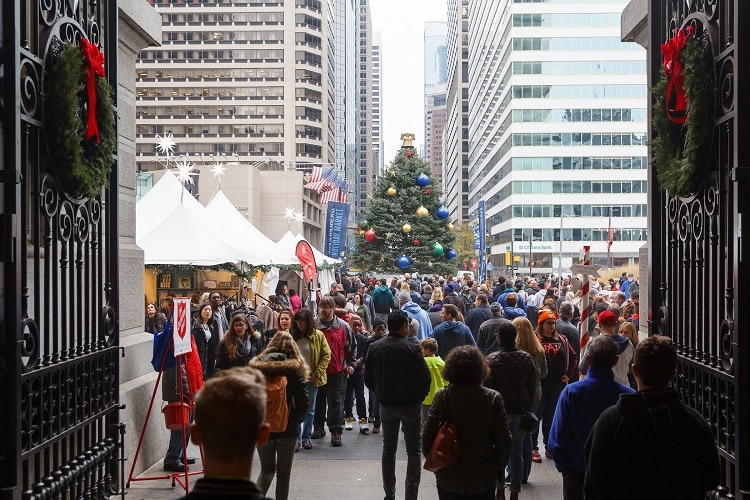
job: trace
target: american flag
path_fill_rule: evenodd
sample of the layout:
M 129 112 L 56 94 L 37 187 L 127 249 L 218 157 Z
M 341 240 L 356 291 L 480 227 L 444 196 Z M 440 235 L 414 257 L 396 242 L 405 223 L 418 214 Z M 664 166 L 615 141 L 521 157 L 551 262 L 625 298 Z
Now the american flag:
M 312 183 L 320 181 L 322 178 L 322 168 L 319 166 L 313 166 L 312 169 L 311 175 L 308 183 Z

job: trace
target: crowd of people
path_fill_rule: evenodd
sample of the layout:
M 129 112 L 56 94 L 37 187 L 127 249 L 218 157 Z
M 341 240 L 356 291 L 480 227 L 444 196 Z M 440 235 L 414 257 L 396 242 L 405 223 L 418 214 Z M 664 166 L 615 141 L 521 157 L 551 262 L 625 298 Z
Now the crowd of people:
M 701 416 L 684 406 L 670 386 L 676 371 L 676 350 L 668 338 L 655 336 L 639 340 L 638 286 L 631 274 L 603 286 L 593 280 L 587 301 L 571 280 L 495 278 L 494 282 L 476 283 L 466 277 L 421 277 L 415 273 L 391 279 L 360 275 L 340 278 L 316 303 L 316 312 L 284 295 L 271 297 L 256 307 L 226 308 L 217 291 L 206 296 L 194 309 L 193 335 L 206 386 L 196 395 L 195 421 L 190 428 L 193 441 L 209 447 L 205 425 L 214 425 L 219 416 L 202 417 L 199 408 L 208 390 L 223 384 L 239 384 L 238 377 L 247 376 L 248 392 L 263 379 L 285 378 L 287 412 L 283 429 L 257 418 L 246 430 L 254 435 L 240 441 L 256 443 L 261 467 L 256 483 L 250 482 L 248 465 L 245 487 L 262 499 L 276 477 L 275 498 L 284 500 L 288 495 L 294 455 L 330 434 L 330 445 L 339 448 L 357 423 L 360 434 L 382 434 L 382 479 L 386 500 L 395 498 L 396 482 L 395 468 L 399 431 L 403 431 L 407 457 L 405 498 L 417 499 L 423 462 L 444 423 L 455 423 L 462 451 L 457 462 L 435 472 L 439 499 L 505 499 L 517 499 L 535 463 L 551 459 L 563 478 L 563 498 L 698 498 L 718 484 L 718 458 L 710 430 Z M 651 462 L 666 453 L 674 457 L 689 445 L 680 440 L 690 432 L 703 454 L 698 461 L 682 468 L 683 454 L 664 468 L 642 469 L 640 477 L 617 476 L 617 463 Z M 174 430 L 163 468 L 186 473 L 192 460 L 178 449 L 183 432 Z M 205 480 L 188 498 L 197 498 L 210 487 L 221 487 L 220 467 L 208 467 L 214 453 L 205 452 Z M 148 304 L 145 329 L 155 334 L 170 321 L 172 311 Z M 172 368 L 169 396 L 174 400 L 178 368 Z M 540 424 L 534 433 L 523 423 L 533 414 Z M 667 493 L 677 479 L 683 481 L 677 496 Z M 584 305 L 589 307 L 587 325 L 580 324 Z M 581 348 L 581 332 L 588 332 L 589 342 Z M 245 464 L 246 449 L 235 455 Z

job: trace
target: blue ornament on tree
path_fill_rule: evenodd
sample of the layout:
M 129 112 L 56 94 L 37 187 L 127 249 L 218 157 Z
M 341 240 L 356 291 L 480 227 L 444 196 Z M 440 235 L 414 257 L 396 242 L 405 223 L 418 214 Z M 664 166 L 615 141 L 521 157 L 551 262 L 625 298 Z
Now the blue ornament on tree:
M 436 214 L 440 219 L 446 219 L 449 215 L 449 211 L 445 206 L 441 206 L 441 207 L 437 209 Z
M 401 255 L 397 260 L 397 264 L 399 268 L 403 269 L 407 268 L 411 265 L 412 261 L 409 257 L 405 255 Z
M 422 173 L 417 177 L 416 181 L 417 185 L 422 188 L 426 187 L 429 183 L 429 178 L 426 174 Z
M 445 258 L 448 260 L 452 260 L 456 258 L 457 256 L 457 254 L 455 250 L 453 249 L 448 249 L 445 253 Z

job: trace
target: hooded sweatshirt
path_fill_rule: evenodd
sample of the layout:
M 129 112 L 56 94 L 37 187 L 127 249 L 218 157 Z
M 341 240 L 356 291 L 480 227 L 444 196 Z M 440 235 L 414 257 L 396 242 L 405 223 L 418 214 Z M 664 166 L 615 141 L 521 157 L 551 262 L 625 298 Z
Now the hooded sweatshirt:
M 438 355 L 443 359 L 447 359 L 448 354 L 453 348 L 464 345 L 472 345 L 476 346 L 475 340 L 468 327 L 463 323 L 455 321 L 444 321 L 434 328 L 432 337 L 438 342 Z
M 612 369 L 616 381 L 624 385 L 629 386 L 628 375 L 634 354 L 634 348 L 630 340 L 618 334 L 609 336 L 615 341 L 619 358 L 617 363 Z M 586 374 L 589 368 L 586 358 L 586 352 L 581 357 L 579 368 L 582 374 Z
M 718 453 L 710 427 L 701 415 L 681 402 L 676 391 L 672 389 L 655 389 L 631 394 L 621 394 L 617 404 L 606 409 L 594 425 L 585 446 L 586 472 L 584 490 L 586 499 L 665 499 L 696 500 L 704 498 L 705 491 L 716 488 L 720 481 Z M 623 474 L 623 464 L 629 464 L 629 474 Z
M 432 324 L 428 315 L 419 305 L 411 301 L 401 305 L 401 310 L 405 311 L 411 319 L 415 319 L 419 324 L 418 340 L 421 340 L 432 336 L 433 328 Z

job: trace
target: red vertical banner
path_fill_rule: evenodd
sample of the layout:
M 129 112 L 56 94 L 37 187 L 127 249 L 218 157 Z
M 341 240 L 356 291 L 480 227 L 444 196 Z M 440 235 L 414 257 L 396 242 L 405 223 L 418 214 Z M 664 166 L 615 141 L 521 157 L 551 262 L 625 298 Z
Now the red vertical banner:
M 297 243 L 296 250 L 296 256 L 303 268 L 306 283 L 312 282 L 315 283 L 317 279 L 317 267 L 312 249 L 309 243 L 304 240 L 302 240 Z
M 174 349 L 174 355 L 177 356 L 191 352 L 192 348 L 191 344 L 190 323 L 190 298 L 184 297 L 174 298 L 174 315 L 173 319 L 174 323 L 173 335 Z

